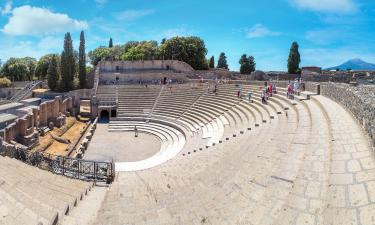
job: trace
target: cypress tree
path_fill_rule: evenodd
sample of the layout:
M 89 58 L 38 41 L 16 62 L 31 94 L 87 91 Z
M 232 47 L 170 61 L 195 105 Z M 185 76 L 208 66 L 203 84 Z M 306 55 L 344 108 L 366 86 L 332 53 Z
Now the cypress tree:
M 300 59 L 299 46 L 297 42 L 293 42 L 291 46 L 289 55 L 288 60 L 288 71 L 290 74 L 294 74 L 298 73 L 300 61 L 301 61 Z
M 211 69 L 215 68 L 215 63 L 214 56 L 212 56 L 209 61 L 209 68 Z
M 75 72 L 75 61 L 74 56 L 73 45 L 70 33 L 69 32 L 65 34 L 64 43 L 64 50 L 62 51 L 61 58 L 61 64 L 60 68 L 61 72 L 61 85 L 62 91 L 69 91 L 73 89 L 74 76 Z
M 56 90 L 58 85 L 58 79 L 59 81 L 57 66 L 57 60 L 55 55 L 53 55 L 49 64 L 47 71 L 48 85 L 51 90 Z
M 112 48 L 113 46 L 113 42 L 112 38 L 110 38 L 109 43 L 109 48 Z
M 217 68 L 228 69 L 228 66 L 225 54 L 226 53 L 222 52 L 219 57 L 218 61 Z
M 79 54 L 79 83 L 81 88 L 84 88 L 86 84 L 86 61 L 85 46 L 85 42 L 84 31 L 81 31 L 80 37 Z

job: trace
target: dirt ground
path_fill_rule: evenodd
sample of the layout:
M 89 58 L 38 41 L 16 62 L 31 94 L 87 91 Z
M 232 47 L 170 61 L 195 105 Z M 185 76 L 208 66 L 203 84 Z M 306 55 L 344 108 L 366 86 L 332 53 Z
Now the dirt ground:
M 67 156 L 69 152 L 67 150 L 69 144 L 61 143 L 53 139 L 50 134 L 53 133 L 54 135 L 62 137 L 66 139 L 70 140 L 71 144 L 74 144 L 81 136 L 80 132 L 83 131 L 86 125 L 85 123 L 78 121 L 73 117 L 69 117 L 68 116 L 66 125 L 60 128 L 56 128 L 52 131 L 48 132 L 45 136 L 41 137 L 40 136 L 39 145 L 35 147 L 35 151 L 42 151 L 49 154 Z

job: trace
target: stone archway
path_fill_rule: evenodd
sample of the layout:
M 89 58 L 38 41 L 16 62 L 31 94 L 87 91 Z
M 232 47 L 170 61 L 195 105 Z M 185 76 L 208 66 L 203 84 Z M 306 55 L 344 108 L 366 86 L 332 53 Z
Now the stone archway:
M 108 110 L 101 110 L 99 120 L 99 122 L 104 123 L 108 123 L 109 121 L 109 119 L 110 115 Z
M 116 117 L 117 116 L 117 112 L 114 108 L 114 110 L 111 110 L 111 117 Z

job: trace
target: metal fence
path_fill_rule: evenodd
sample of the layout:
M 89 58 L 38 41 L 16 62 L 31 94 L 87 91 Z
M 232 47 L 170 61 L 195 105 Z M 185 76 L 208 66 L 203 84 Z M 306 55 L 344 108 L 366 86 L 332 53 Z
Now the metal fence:
M 39 168 L 53 172 L 53 173 L 77 179 L 95 181 L 103 181 L 109 184 L 114 180 L 115 174 L 115 167 L 113 162 L 99 162 L 67 157 L 63 156 L 59 156 L 46 153 L 37 152 L 31 153 L 21 150 L 17 150 L 15 157 L 16 158 Z

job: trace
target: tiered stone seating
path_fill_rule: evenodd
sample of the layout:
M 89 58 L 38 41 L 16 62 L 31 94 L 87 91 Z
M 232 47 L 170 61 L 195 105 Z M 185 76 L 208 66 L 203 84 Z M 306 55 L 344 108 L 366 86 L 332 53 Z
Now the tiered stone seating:
M 160 123 L 137 121 L 111 121 L 109 131 L 111 132 L 115 132 L 134 131 L 136 125 L 138 131 L 147 133 L 152 134 L 159 138 L 161 143 L 161 148 L 159 152 L 153 156 L 144 160 L 139 161 L 135 162 L 117 162 L 115 165 L 117 171 L 134 171 L 148 169 L 158 165 L 167 161 L 174 157 L 178 154 L 185 144 L 186 140 L 183 132 L 176 127 L 170 126 L 165 125 Z
M 0 224 L 12 225 L 27 224 L 33 225 L 40 224 L 56 224 L 71 210 L 76 206 L 93 187 L 92 183 L 71 179 L 50 173 L 28 165 L 20 161 L 6 157 L 0 157 Z
M 190 139 L 205 135 L 220 129 L 217 125 L 221 123 L 224 128 L 223 137 L 231 137 L 207 148 L 184 147 L 182 153 L 167 162 L 149 170 L 130 173 L 119 173 L 116 182 L 112 185 L 105 201 L 100 209 L 96 224 L 118 224 L 122 223 L 137 224 L 298 224 L 375 224 L 374 213 L 375 197 L 374 199 L 375 161 L 374 156 L 354 119 L 340 106 L 323 96 L 310 96 L 311 100 L 302 101 L 287 99 L 284 90 L 279 88 L 277 94 L 270 98 L 267 105 L 261 104 L 259 87 L 244 85 L 244 90 L 253 92 L 252 103 L 237 98 L 235 85 L 219 87 L 219 95 L 204 92 L 176 121 L 183 121 L 200 129 Z M 167 107 L 162 115 L 168 117 Z M 221 120 L 213 125 L 212 120 Z
M 124 117 L 137 115 L 138 116 L 148 116 L 151 112 L 155 102 L 161 90 L 161 86 L 152 86 L 146 87 L 142 86 L 122 85 L 117 86 L 118 104 L 118 117 Z

